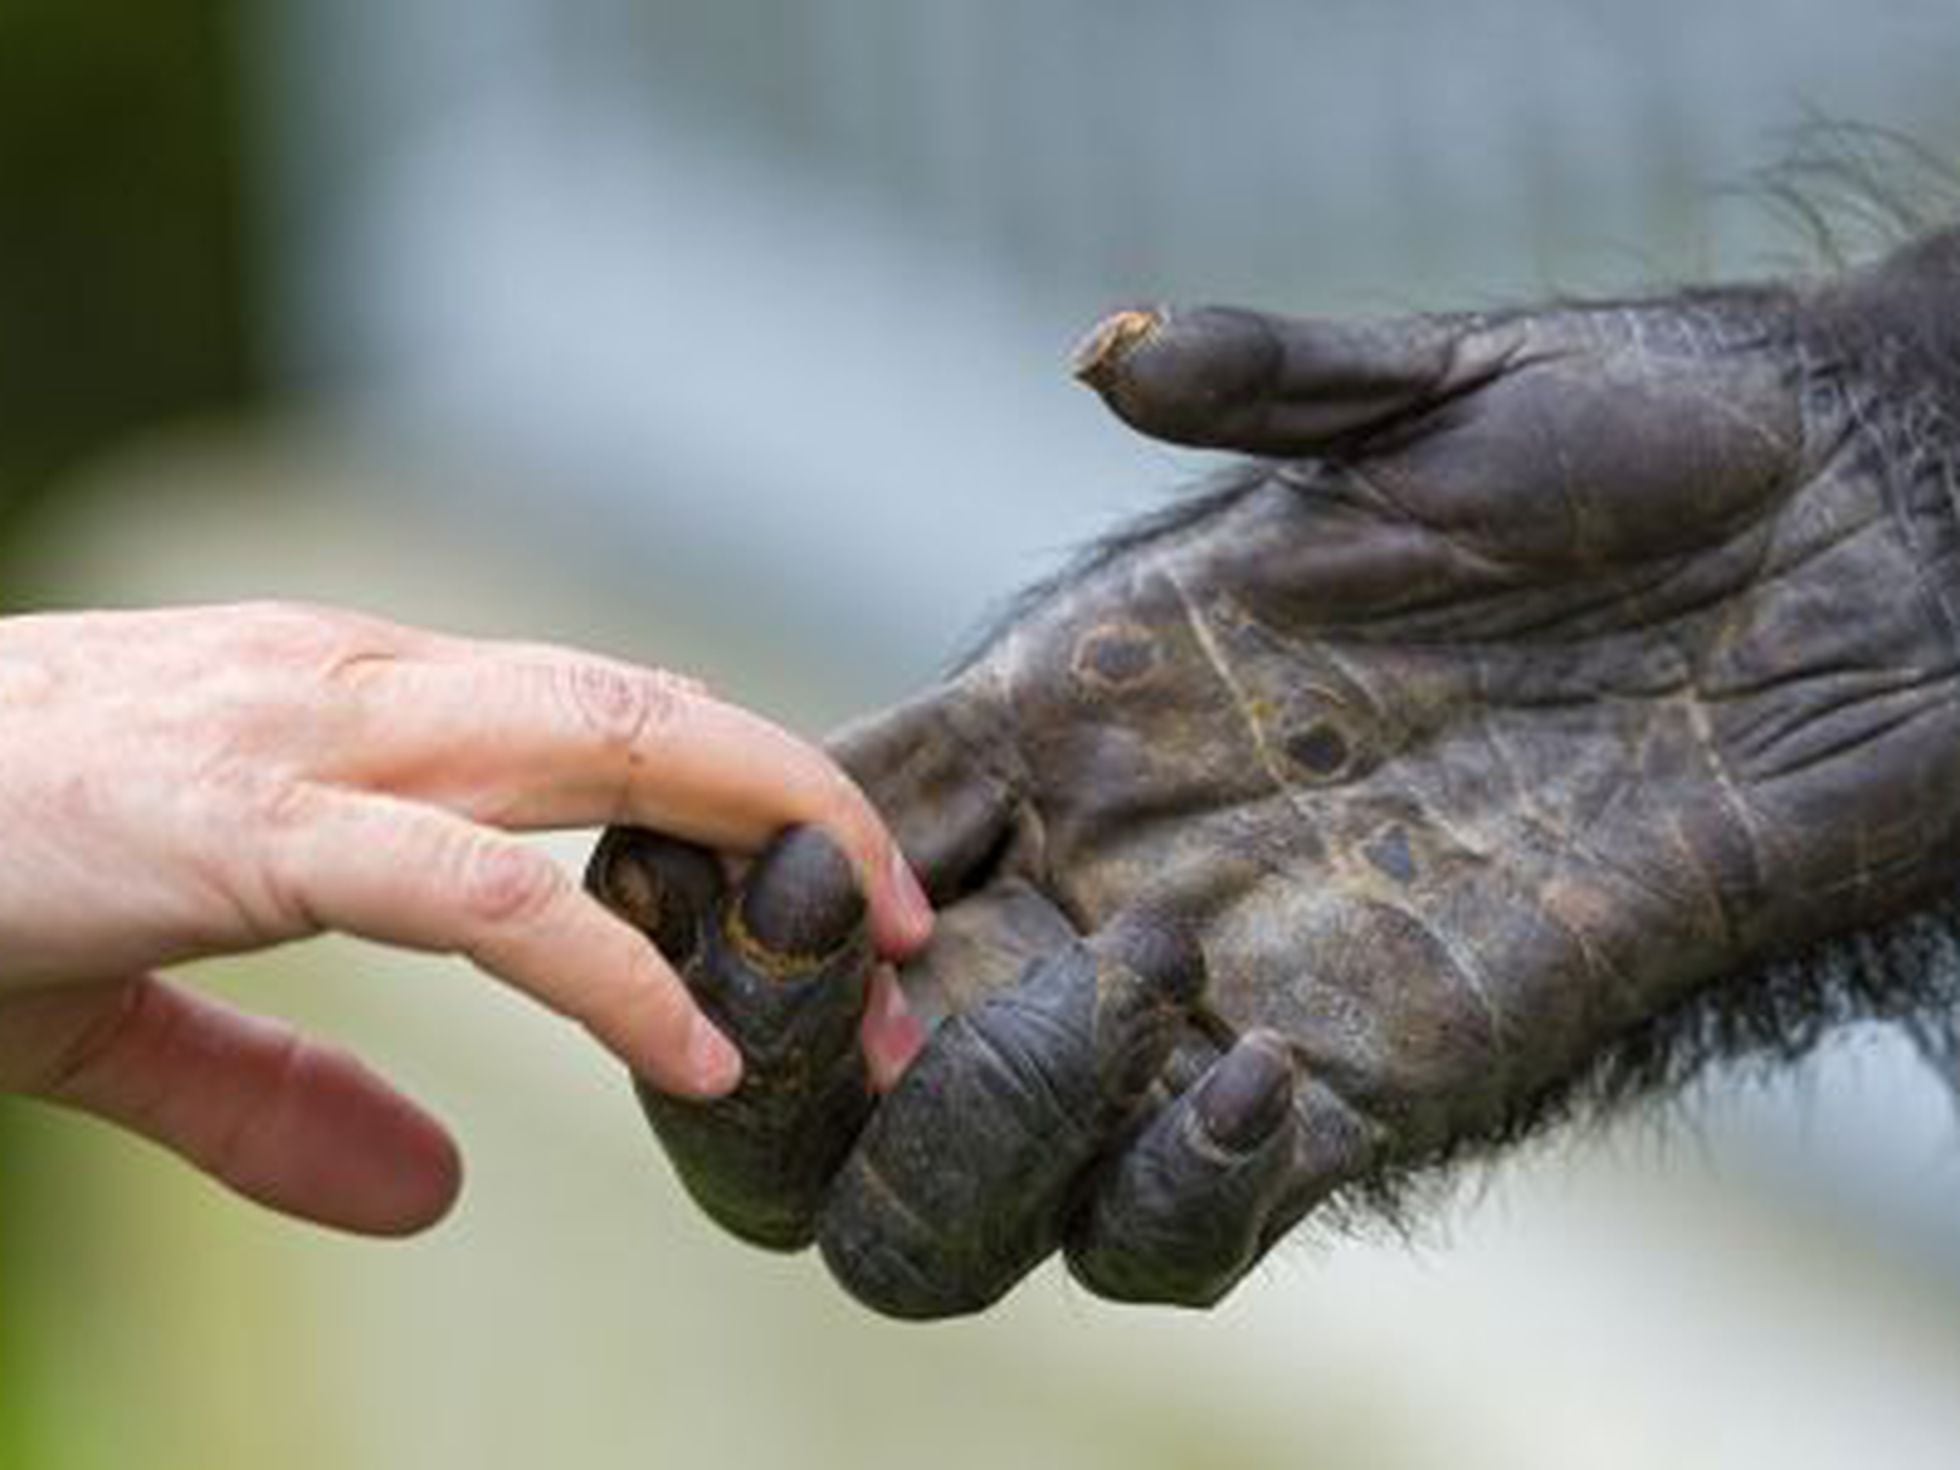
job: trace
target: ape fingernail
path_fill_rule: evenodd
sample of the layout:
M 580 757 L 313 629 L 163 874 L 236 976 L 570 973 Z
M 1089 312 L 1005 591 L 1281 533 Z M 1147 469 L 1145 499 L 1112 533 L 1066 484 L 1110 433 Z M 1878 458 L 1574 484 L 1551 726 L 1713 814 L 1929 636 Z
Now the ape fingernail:
M 738 912 L 748 937 L 775 956 L 817 960 L 835 951 L 850 938 L 863 916 L 865 904 L 848 860 L 834 842 L 816 827 L 802 827 L 785 835 L 759 859 L 744 892 Z
M 1177 1004 L 1191 1006 L 1202 998 L 1206 985 L 1205 961 L 1201 947 L 1182 923 L 1163 915 L 1134 911 L 1118 917 L 1095 941 L 1095 947 L 1125 965 Z
M 1206 1135 L 1224 1149 L 1246 1152 L 1271 1136 L 1285 1118 L 1292 1103 L 1292 1066 L 1280 1041 L 1256 1033 L 1240 1040 L 1201 1083 L 1194 1105 Z
M 1137 309 L 1127 309 L 1108 316 L 1091 329 L 1071 354 L 1071 370 L 1074 376 L 1094 387 L 1101 388 L 1107 384 L 1129 350 L 1156 330 L 1162 320 L 1156 312 Z
M 712 856 L 690 844 L 631 829 L 614 829 L 595 852 L 587 884 L 608 907 L 646 934 L 671 964 L 682 965 L 693 953 L 699 940 L 698 918 L 712 907 L 721 881 Z

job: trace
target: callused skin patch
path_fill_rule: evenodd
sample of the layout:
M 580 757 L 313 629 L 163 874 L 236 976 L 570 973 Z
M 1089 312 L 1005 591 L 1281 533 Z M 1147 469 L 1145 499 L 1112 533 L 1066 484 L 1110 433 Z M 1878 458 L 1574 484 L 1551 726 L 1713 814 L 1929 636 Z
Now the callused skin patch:
M 1283 745 L 1289 758 L 1314 781 L 1328 781 L 1338 778 L 1348 765 L 1351 749 L 1347 738 L 1338 726 L 1328 721 L 1318 721 L 1288 736 Z
M 1156 639 L 1148 629 L 1136 623 L 1115 621 L 1095 626 L 1077 642 L 1072 665 L 1076 677 L 1091 691 L 1108 692 L 1129 690 L 1143 684 L 1157 667 L 1159 656 Z

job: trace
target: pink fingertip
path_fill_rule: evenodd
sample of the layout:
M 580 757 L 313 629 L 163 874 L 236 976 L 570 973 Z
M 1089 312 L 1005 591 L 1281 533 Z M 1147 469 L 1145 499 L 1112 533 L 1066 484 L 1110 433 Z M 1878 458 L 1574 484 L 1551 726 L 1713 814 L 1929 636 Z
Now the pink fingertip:
M 903 958 L 920 948 L 929 940 L 934 926 L 933 909 L 921 883 L 903 854 L 894 847 L 890 872 L 890 891 L 897 913 L 900 931 L 896 937 L 900 948 L 893 958 Z
M 743 1060 L 738 1049 L 704 1016 L 697 1015 L 691 1023 L 686 1055 L 686 1070 L 692 1091 L 701 1098 L 724 1097 L 738 1086 L 743 1073 Z
M 861 1041 L 874 1090 L 889 1092 L 925 1045 L 926 1028 L 911 1011 L 892 969 L 884 965 L 874 976 L 872 994 L 861 1029 Z

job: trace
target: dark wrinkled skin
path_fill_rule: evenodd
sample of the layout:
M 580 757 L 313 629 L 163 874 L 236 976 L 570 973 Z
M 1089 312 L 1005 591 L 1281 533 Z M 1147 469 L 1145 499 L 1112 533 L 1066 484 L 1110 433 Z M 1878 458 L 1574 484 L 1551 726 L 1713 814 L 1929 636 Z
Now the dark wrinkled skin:
M 869 1305 L 900 1316 L 937 1316 L 986 1306 L 1054 1245 L 1091 1288 L 1122 1299 L 1211 1303 L 1276 1239 L 1337 1189 L 1499 1136 L 1642 1026 L 1815 941 L 1885 922 L 1950 889 L 1960 851 L 1956 492 L 1960 484 L 1960 237 L 1947 234 L 1821 286 L 1720 289 L 1647 302 L 1344 326 L 1217 310 L 1119 314 L 1085 345 L 1081 373 L 1138 430 L 1260 457 L 1228 490 L 1125 539 L 1030 601 L 988 648 L 942 687 L 844 733 L 835 748 L 890 819 L 942 909 L 940 936 L 903 974 L 916 1005 L 953 1017 L 863 1130 L 826 1191 L 802 1206 L 834 1272 Z M 1098 1084 L 1105 1043 L 1059 993 L 1100 972 L 1083 958 L 1113 932 L 1174 932 L 1196 942 L 1203 978 L 1167 987 L 1174 1034 L 1155 1036 L 1149 1090 Z M 713 1152 L 665 1130 L 685 1169 L 714 1168 Z M 1065 1185 L 1025 1161 L 1061 1158 Z
M 632 829 L 613 829 L 594 854 L 589 879 L 619 913 L 636 923 L 682 972 L 704 1011 L 740 1039 L 746 1067 L 737 1093 L 709 1108 L 663 1095 L 642 1081 L 636 1087 L 647 1117 L 662 1134 L 690 1192 L 704 1209 L 732 1232 L 765 1249 L 794 1250 L 811 1243 L 815 1214 L 873 1104 L 857 1034 L 867 997 L 870 948 L 864 929 L 865 906 L 842 853 L 812 828 L 789 833 L 758 861 L 737 894 L 730 894 L 716 859 L 690 844 Z

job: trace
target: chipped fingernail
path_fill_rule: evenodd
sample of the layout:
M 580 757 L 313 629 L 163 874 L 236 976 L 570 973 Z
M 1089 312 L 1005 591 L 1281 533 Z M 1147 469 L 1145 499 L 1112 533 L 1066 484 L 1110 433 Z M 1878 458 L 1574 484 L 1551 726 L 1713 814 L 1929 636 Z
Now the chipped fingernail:
M 1091 329 L 1071 355 L 1071 372 L 1079 379 L 1099 388 L 1107 382 L 1126 353 L 1156 330 L 1162 320 L 1157 312 L 1138 309 L 1127 309 L 1108 316 Z
M 688 1075 L 694 1091 L 702 1097 L 721 1097 L 732 1091 L 742 1078 L 743 1062 L 739 1050 L 704 1016 L 697 1015 L 692 1022 L 687 1044 L 686 1063 Z

